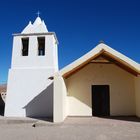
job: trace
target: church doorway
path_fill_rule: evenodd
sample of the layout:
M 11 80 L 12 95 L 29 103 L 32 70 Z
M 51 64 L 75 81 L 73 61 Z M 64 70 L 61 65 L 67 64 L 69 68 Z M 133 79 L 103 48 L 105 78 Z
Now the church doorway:
M 92 116 L 109 116 L 110 114 L 110 98 L 109 89 L 109 85 L 92 85 Z

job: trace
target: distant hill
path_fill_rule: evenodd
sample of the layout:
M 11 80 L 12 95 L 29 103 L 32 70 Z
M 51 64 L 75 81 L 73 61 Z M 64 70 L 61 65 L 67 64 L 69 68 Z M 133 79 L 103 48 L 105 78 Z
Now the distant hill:
M 0 94 L 2 92 L 6 92 L 7 88 L 7 84 L 3 84 L 1 85 L 0 86 Z

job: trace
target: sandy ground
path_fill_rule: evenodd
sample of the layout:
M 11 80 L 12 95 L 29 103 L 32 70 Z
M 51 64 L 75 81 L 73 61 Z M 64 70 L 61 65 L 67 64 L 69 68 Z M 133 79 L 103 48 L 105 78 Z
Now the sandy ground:
M 68 117 L 64 122 L 59 124 L 55 124 L 50 122 L 33 120 L 31 119 L 20 120 L 10 119 L 0 118 L 0 140 L 140 140 L 140 123 L 138 119 L 132 118 L 122 120 L 122 118 L 109 119 L 103 118 L 94 117 L 90 118 L 91 117 L 80 118 L 76 118 Z M 35 127 L 33 127 L 34 125 L 35 123 Z

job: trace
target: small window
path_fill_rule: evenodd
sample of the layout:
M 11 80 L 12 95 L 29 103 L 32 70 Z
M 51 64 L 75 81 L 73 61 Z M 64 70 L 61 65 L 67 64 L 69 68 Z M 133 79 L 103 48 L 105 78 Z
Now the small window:
M 29 42 L 29 38 L 22 38 L 22 56 L 28 56 L 28 48 Z
M 40 56 L 44 56 L 45 54 L 45 37 L 38 37 L 38 55 Z

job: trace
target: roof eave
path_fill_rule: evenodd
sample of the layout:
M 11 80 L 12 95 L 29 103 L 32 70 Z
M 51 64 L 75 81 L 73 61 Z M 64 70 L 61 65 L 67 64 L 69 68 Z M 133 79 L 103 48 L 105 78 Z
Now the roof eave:
M 107 50 L 108 49 L 102 48 L 97 48 L 98 46 L 97 47 L 90 52 L 83 56 L 69 65 L 64 68 L 60 71 L 60 73 L 62 76 L 67 78 L 68 77 L 72 74 L 76 72 L 78 70 L 82 68 L 88 64 L 91 60 L 102 54 L 106 54 L 105 53 L 110 55 L 110 59 L 111 58 L 118 62 L 119 64 L 124 66 L 125 67 L 129 68 L 129 72 L 136 76 L 140 75 L 140 67 L 139 69 L 135 66 L 139 64 L 135 62 L 134 65 L 132 62 L 132 65 L 130 61 L 129 63 L 130 59 L 132 61 L 134 61 L 116 51 L 120 56 L 120 57 L 115 55 Z M 90 57 L 84 60 L 83 59 L 87 57 L 84 57 L 92 54 L 88 54 L 90 53 L 92 53 L 94 54 Z M 121 56 L 128 60 L 129 61 L 126 61 L 120 58 Z M 97 50 L 99 51 L 95 50 L 95 49 L 99 49 Z M 95 51 L 96 53 L 93 52 Z

